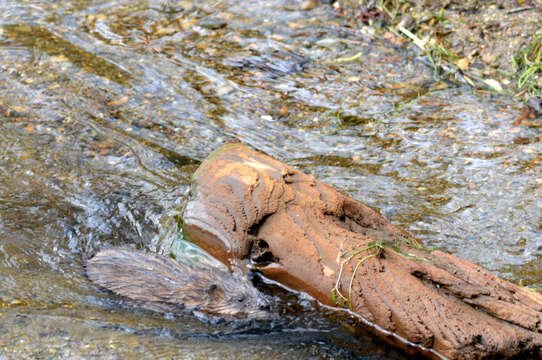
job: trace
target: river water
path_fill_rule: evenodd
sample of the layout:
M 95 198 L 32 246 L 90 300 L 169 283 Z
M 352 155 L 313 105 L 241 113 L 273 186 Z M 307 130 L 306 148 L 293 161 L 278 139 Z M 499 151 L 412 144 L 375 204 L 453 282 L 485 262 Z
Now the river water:
M 356 341 L 334 316 L 321 312 L 311 300 L 278 295 L 283 321 L 271 331 L 239 330 L 228 324 L 203 323 L 189 315 L 173 318 L 136 309 L 91 285 L 84 275 L 83 265 L 86 255 L 106 246 L 136 246 L 213 265 L 213 261 L 182 240 L 179 225 L 191 174 L 210 151 L 234 137 L 255 148 L 299 168 L 382 212 L 387 218 L 424 240 L 426 245 L 441 248 L 483 266 L 508 279 L 537 287 L 542 283 L 540 257 L 542 246 L 542 139 L 540 126 L 513 126 L 513 120 L 522 110 L 516 99 L 438 82 L 430 68 L 412 52 L 374 39 L 370 30 L 351 26 L 328 5 L 302 12 L 298 0 L 232 0 L 0 1 L 0 359 L 106 358 L 111 359 L 222 359 L 351 358 L 398 359 L 404 356 L 368 337 Z

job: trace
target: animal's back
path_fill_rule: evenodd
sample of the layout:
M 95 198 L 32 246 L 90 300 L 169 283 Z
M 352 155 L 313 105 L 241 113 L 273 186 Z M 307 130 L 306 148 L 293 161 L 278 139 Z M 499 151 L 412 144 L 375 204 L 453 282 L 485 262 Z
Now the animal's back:
M 87 275 L 91 281 L 102 287 L 107 289 L 118 295 L 145 302 L 155 302 L 171 304 L 190 309 L 195 309 L 214 314 L 226 316 L 268 317 L 268 302 L 262 294 L 255 289 L 246 276 L 237 276 L 221 270 L 188 265 L 160 255 L 128 249 L 106 249 L 96 254 L 86 265 Z

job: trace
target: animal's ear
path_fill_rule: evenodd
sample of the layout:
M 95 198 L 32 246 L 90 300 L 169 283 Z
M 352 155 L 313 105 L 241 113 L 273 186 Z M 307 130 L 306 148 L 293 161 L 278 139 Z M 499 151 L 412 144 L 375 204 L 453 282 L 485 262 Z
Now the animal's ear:
M 214 300 L 219 299 L 224 297 L 224 292 L 222 288 L 216 284 L 211 284 L 207 289 L 207 293 L 209 294 L 210 298 Z

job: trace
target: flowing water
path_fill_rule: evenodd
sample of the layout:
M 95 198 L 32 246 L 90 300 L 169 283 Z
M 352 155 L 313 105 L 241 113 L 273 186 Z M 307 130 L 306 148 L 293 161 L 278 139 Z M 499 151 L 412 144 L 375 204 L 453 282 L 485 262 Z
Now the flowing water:
M 255 148 L 301 169 L 379 210 L 393 222 L 407 229 L 433 247 L 438 247 L 486 267 L 503 277 L 537 287 L 542 283 L 540 263 L 542 248 L 542 129 L 536 125 L 518 127 L 511 124 L 522 109 L 515 99 L 436 82 L 432 70 L 411 52 L 373 39 L 370 32 L 351 27 L 327 5 L 301 12 L 298 0 L 243 1 L 239 0 L 135 0 L 0 1 L 0 359 L 37 358 L 177 359 L 334 358 L 398 359 L 404 356 L 368 337 L 356 341 L 334 316 L 318 311 L 310 300 L 277 296 L 282 305 L 282 323 L 269 331 L 239 330 L 228 324 L 203 323 L 189 315 L 173 318 L 135 309 L 90 284 L 82 270 L 86 255 L 106 246 L 131 245 L 206 263 L 214 262 L 183 241 L 178 226 L 187 197 L 190 176 L 208 153 L 228 139 L 237 138 Z

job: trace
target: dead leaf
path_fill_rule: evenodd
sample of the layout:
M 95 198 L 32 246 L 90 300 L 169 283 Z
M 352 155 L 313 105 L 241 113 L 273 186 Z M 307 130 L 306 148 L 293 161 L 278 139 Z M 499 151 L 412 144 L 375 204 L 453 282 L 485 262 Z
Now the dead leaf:
M 50 57 L 51 61 L 56 63 L 61 62 L 67 62 L 70 60 L 67 57 L 61 54 L 59 55 L 55 55 Z
M 113 100 L 107 103 L 108 106 L 119 106 L 124 104 L 128 102 L 129 98 L 126 96 L 123 97 L 116 100 Z
M 301 2 L 300 9 L 303 10 L 311 10 L 317 7 L 318 6 L 318 2 L 315 0 L 305 0 L 302 4 Z
M 462 58 L 457 61 L 456 64 L 460 69 L 464 71 L 469 69 L 469 62 L 467 58 Z

